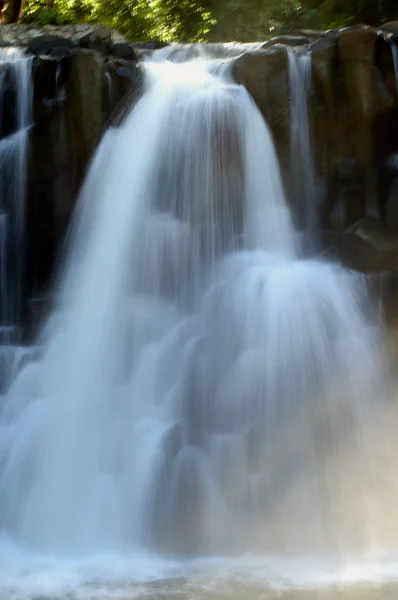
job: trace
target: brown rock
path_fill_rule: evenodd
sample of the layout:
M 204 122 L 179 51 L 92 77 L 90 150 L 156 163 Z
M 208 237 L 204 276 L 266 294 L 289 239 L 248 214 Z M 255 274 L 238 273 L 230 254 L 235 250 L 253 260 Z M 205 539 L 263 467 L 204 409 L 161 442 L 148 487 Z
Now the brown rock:
M 66 94 L 68 99 L 67 122 L 68 135 L 70 140 L 73 166 L 73 183 L 75 195 L 79 188 L 89 160 L 98 144 L 103 130 L 104 120 L 104 96 L 105 76 L 103 60 L 99 54 L 90 50 L 79 50 L 70 59 L 68 76 L 66 84 Z
M 268 49 L 255 52 L 249 52 L 237 58 L 233 63 L 232 72 L 236 81 L 244 86 L 252 96 L 270 127 L 274 137 L 279 158 L 282 169 L 288 171 L 290 160 L 289 141 L 290 137 L 289 124 L 289 94 L 287 53 L 285 47 L 280 45 L 275 45 Z

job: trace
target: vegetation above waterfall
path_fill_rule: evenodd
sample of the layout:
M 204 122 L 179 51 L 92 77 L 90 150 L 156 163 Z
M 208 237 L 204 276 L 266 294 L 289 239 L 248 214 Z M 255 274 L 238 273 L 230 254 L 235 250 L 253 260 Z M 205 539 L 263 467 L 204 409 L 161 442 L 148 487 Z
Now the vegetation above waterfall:
M 167 41 L 224 41 L 228 40 L 247 41 L 263 40 L 268 37 L 296 28 L 325 28 L 346 26 L 356 22 L 374 25 L 398 18 L 397 0 L 25 0 L 11 0 L 7 3 L 1 0 L 3 22 L 18 22 L 35 23 L 39 25 L 90 22 L 102 23 L 119 30 L 132 40 L 141 41 L 156 39 Z

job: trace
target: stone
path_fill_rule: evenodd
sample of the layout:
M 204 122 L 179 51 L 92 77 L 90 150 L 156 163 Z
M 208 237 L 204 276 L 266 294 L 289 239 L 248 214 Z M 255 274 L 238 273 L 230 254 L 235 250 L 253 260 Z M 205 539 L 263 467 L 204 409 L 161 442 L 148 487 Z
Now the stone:
M 2 137 L 6 137 L 14 133 L 17 128 L 17 117 L 16 113 L 17 103 L 17 96 L 11 68 L 9 64 L 4 64 L 0 64 L 1 90 L 2 94 L 1 103 L 0 135 Z
M 264 49 L 276 44 L 282 44 L 292 46 L 300 46 L 309 44 L 310 40 L 307 36 L 289 35 L 282 35 L 273 38 L 264 43 L 261 47 Z
M 34 58 L 32 70 L 34 85 L 33 108 L 33 125 L 30 137 L 30 148 L 28 160 L 27 207 L 27 286 L 31 293 L 35 295 L 42 294 L 51 278 L 60 243 L 64 238 L 73 208 L 75 199 L 75 190 L 70 169 L 72 157 L 67 134 L 66 119 L 68 108 L 67 100 L 64 92 L 68 75 L 68 58 L 59 61 L 49 56 L 43 56 Z M 30 317 L 34 319 L 33 312 Z
M 140 60 L 140 57 L 139 53 L 133 45 L 125 42 L 117 43 L 112 46 L 111 50 L 111 54 L 117 58 L 129 60 Z
M 378 27 L 379 30 L 383 32 L 394 34 L 398 34 L 398 20 L 396 21 L 391 21 L 383 24 Z
M 374 217 L 368 215 L 353 225 L 335 240 L 334 251 L 336 256 L 346 265 L 362 272 L 380 272 L 398 267 L 398 235 L 388 233 L 382 223 Z
M 77 47 L 73 40 L 59 36 L 55 36 L 46 34 L 35 37 L 28 41 L 27 42 L 27 48 L 30 53 L 38 55 L 51 54 L 56 49 L 57 53 L 61 53 L 63 55 L 71 51 L 71 49 Z
M 143 85 L 143 71 L 140 64 L 132 61 L 117 60 L 108 63 L 108 68 L 112 89 L 112 103 L 110 117 L 112 113 L 112 125 L 118 125 L 122 122 L 127 111 L 129 111 L 141 93 Z
M 103 131 L 104 119 L 104 105 L 105 72 L 103 60 L 98 52 L 80 49 L 69 59 L 68 74 L 66 85 L 66 93 L 68 100 L 68 106 L 67 125 L 71 142 L 72 152 L 72 159 L 74 163 L 74 193 L 77 194 L 79 188 L 89 160 L 98 144 Z
M 161 49 L 170 45 L 168 42 L 158 41 L 160 40 L 153 40 L 155 41 L 151 41 L 143 43 L 138 43 L 132 44 L 136 47 L 143 50 L 154 50 Z
M 338 104 L 340 135 L 340 153 L 341 157 L 352 156 L 358 163 L 358 167 L 365 185 L 365 196 L 366 204 L 370 203 L 376 192 L 376 178 L 374 169 L 373 122 L 377 110 L 376 106 L 375 81 L 377 76 L 375 64 L 375 51 L 378 35 L 375 30 L 365 26 L 357 26 L 344 29 L 340 32 L 337 42 L 337 47 L 339 66 L 339 86 L 336 100 Z
M 73 38 L 78 44 L 82 48 L 93 50 L 102 54 L 110 53 L 113 44 L 110 30 L 104 27 L 101 27 L 94 30 L 77 35 Z
M 237 83 L 243 84 L 253 98 L 271 129 L 275 141 L 280 163 L 283 171 L 288 172 L 290 160 L 289 142 L 290 138 L 288 65 L 286 48 L 281 45 L 275 45 L 267 49 L 254 52 L 248 52 L 235 59 L 232 65 L 232 74 Z
M 331 37 L 325 36 L 311 43 L 310 48 L 312 59 L 312 109 L 314 150 L 313 154 L 316 164 L 317 175 L 325 182 L 326 194 L 325 204 L 321 208 L 321 212 L 327 213 L 335 200 L 335 183 L 338 158 L 338 137 L 335 82 L 337 55 L 337 47 L 335 39 Z

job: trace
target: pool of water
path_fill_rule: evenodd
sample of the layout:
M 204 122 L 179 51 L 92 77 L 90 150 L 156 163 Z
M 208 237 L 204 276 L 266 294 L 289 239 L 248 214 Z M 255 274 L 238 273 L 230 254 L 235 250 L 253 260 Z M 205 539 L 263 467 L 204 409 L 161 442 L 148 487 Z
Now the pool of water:
M 387 561 L 327 559 L 290 559 L 278 557 L 257 558 L 243 557 L 232 559 L 211 559 L 181 562 L 161 559 L 143 555 L 94 557 L 89 560 L 61 560 L 49 557 L 28 557 L 9 550 L 1 556 L 0 587 L 0 600 L 131 600 L 140 598 L 147 600 L 235 600 L 243 598 L 250 600 L 274 600 L 278 599 L 297 600 L 396 600 L 398 596 L 398 559 Z

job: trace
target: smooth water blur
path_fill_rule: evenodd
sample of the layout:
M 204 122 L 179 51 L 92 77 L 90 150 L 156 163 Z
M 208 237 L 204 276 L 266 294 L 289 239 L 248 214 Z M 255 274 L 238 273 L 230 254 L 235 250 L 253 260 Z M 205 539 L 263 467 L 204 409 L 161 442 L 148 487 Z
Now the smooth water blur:
M 45 597 L 131 597 L 138 594 L 195 595 L 217 575 L 210 595 L 236 594 L 236 578 L 242 573 L 242 589 L 251 594 L 251 578 L 260 575 L 260 588 L 272 598 L 279 586 L 325 586 L 344 581 L 348 571 L 360 580 L 372 573 L 381 580 L 391 577 L 390 562 L 398 556 L 397 495 L 393 465 L 395 417 L 390 414 L 387 396 L 389 382 L 380 317 L 360 276 L 321 260 L 300 260 L 300 246 L 285 199 L 272 138 L 249 93 L 203 60 L 184 63 L 147 62 L 145 93 L 119 127 L 107 131 L 90 168 L 75 215 L 65 264 L 59 279 L 56 306 L 38 341 L 38 350 L 18 374 L 3 401 L 0 418 L 0 522 L 4 564 L 0 585 L 5 593 Z M 357 568 L 360 564 L 370 565 L 367 573 Z
M 290 156 L 291 170 L 290 195 L 298 216 L 298 225 L 303 229 L 310 232 L 314 237 L 318 224 L 319 189 L 314 164 L 310 122 L 310 100 L 312 85 L 312 55 L 301 48 L 287 46 L 289 73 L 290 110 Z

